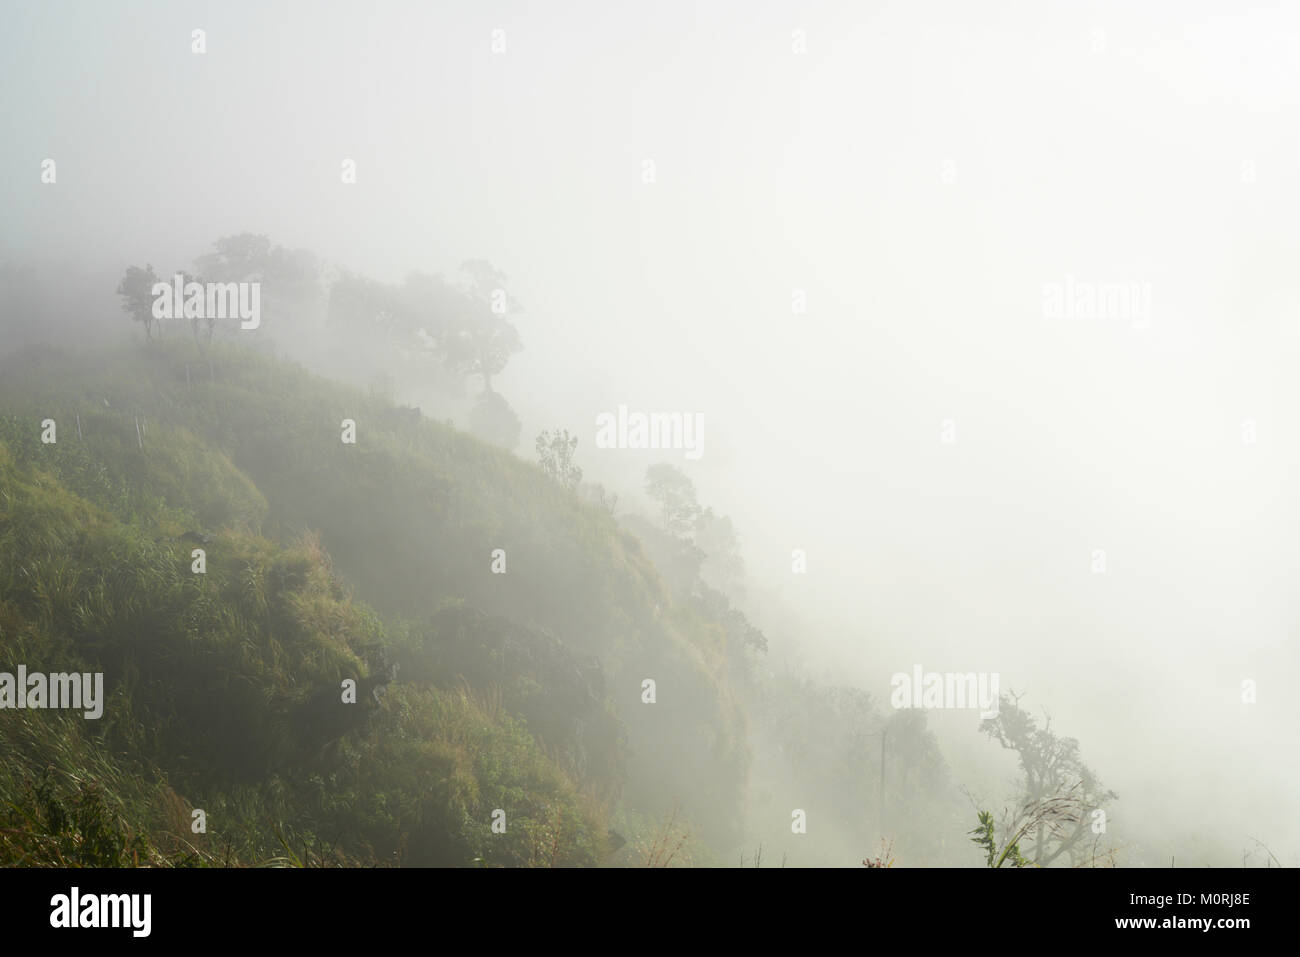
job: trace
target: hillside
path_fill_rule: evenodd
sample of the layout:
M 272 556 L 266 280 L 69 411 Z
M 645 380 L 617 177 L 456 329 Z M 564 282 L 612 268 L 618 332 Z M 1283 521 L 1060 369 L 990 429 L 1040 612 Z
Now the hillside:
M 746 649 L 701 607 L 675 601 L 636 538 L 526 462 L 457 431 L 281 362 L 226 347 L 199 359 L 191 343 L 171 342 L 87 357 L 46 351 L 10 357 L 0 370 L 0 670 L 103 672 L 106 702 L 101 720 L 50 710 L 0 710 L 0 744 L 11 757 L 0 774 L 0 799 L 9 809 L 0 862 L 211 863 L 594 864 L 621 860 L 655 840 L 674 811 L 690 828 L 699 860 L 735 849 L 748 769 L 745 720 L 733 685 Z M 358 681 L 357 704 L 340 701 L 343 680 Z M 642 703 L 642 680 L 656 681 L 657 703 Z M 206 834 L 189 827 L 196 807 L 206 813 Z M 491 830 L 496 809 L 505 811 L 505 834 Z M 343 442 L 344 419 L 355 422 L 355 444 Z M 194 549 L 203 550 L 206 570 L 194 572 Z M 497 549 L 504 551 L 505 572 L 493 572 Z

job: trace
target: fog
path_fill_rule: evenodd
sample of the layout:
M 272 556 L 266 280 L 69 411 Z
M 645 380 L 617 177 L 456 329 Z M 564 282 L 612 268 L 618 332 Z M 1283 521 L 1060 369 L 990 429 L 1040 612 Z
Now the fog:
M 544 429 L 569 429 L 586 478 L 619 493 L 622 512 L 656 514 L 644 491 L 646 467 L 666 460 L 690 477 L 702 502 L 735 521 L 748 574 L 740 607 L 771 641 L 761 670 L 860 688 L 888 715 L 892 674 L 925 671 L 994 673 L 1056 731 L 1079 740 L 1084 760 L 1118 796 L 1108 813 L 1123 837 L 1119 864 L 1239 866 L 1257 838 L 1286 866 L 1299 865 L 1300 509 L 1291 490 L 1300 455 L 1295 425 L 1300 191 L 1300 9 L 1236 3 L 656 3 L 222 3 L 6 3 L 0 43 L 0 258 L 86 288 L 76 320 L 123 341 L 132 334 L 113 289 L 128 264 L 152 263 L 163 278 L 190 267 L 219 237 L 251 231 L 329 266 L 395 285 L 415 270 L 454 278 L 463 260 L 487 259 L 505 275 L 523 348 L 491 383 L 523 421 L 516 456 L 534 462 L 533 438 Z M 999 809 L 1014 800 L 1016 764 L 967 711 L 928 713 L 954 780 Z M 596 416 L 619 409 L 703 415 L 702 454 L 597 447 Z M 286 336 L 269 324 L 255 335 L 311 368 L 366 387 L 374 369 L 350 369 L 324 327 Z M 464 409 L 396 369 L 396 399 L 461 423 Z M 755 730 L 751 792 L 799 790 L 764 757 L 775 745 Z M 1061 313 L 1051 297 L 1087 285 L 1123 284 L 1123 297 Z M 802 863 L 855 865 L 870 848 L 838 847 L 838 831 Z M 44 159 L 57 161 L 57 183 L 41 182 Z M 192 30 L 205 30 L 206 53 L 192 53 Z M 349 158 L 357 181 L 339 182 Z

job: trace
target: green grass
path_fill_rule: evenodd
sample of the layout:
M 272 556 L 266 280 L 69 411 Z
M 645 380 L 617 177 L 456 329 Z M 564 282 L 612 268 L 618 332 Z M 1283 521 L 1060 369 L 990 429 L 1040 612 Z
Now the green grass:
M 0 789 L 6 820 L 0 863 L 299 864 L 344 863 L 588 865 L 602 861 L 609 815 L 662 815 L 661 795 L 709 794 L 683 811 L 720 848 L 732 839 L 747 766 L 741 712 L 729 687 L 720 627 L 694 611 L 676 608 L 636 540 L 527 463 L 434 421 L 395 433 L 381 402 L 283 363 L 233 349 L 214 349 L 212 368 L 179 342 L 85 358 L 46 353 L 8 360 L 0 373 L 0 670 L 104 671 L 108 702 L 100 722 L 54 712 L 0 712 L 0 744 L 7 756 Z M 381 658 L 411 665 L 370 716 L 323 750 L 301 745 L 304 701 L 348 678 L 363 678 Z M 597 657 L 605 686 L 589 708 L 563 710 L 574 663 Z M 639 704 L 643 676 L 654 676 L 678 703 L 670 709 Z M 489 574 L 491 551 L 507 549 L 508 574 Z M 522 650 L 526 666 L 501 668 L 502 648 Z M 358 444 L 340 442 L 342 419 L 357 420 Z M 207 812 L 208 833 L 189 831 L 192 808 Z M 206 550 L 207 574 L 190 571 L 195 546 Z M 40 442 L 44 419 L 57 420 L 57 443 Z M 506 833 L 490 831 L 496 808 L 506 811 Z

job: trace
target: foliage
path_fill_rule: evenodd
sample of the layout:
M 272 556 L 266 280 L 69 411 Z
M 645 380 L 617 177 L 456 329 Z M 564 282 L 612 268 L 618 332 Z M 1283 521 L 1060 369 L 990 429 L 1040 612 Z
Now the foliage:
M 663 527 L 672 534 L 680 536 L 689 533 L 695 526 L 700 510 L 694 485 L 684 473 L 668 463 L 661 463 L 648 467 L 646 474 L 646 490 L 649 497 L 659 504 Z
M 1064 855 L 1076 866 L 1093 854 L 1086 840 L 1090 833 L 1090 812 L 1103 807 L 1118 796 L 1114 792 L 1104 788 L 1097 776 L 1082 760 L 1077 739 L 1059 736 L 1052 731 L 1050 716 L 1040 728 L 1034 717 L 1020 706 L 1018 695 L 1002 695 L 997 716 L 983 719 L 979 728 L 1006 749 L 1016 752 L 1024 776 L 1019 803 L 1026 822 L 1025 835 L 1031 846 L 1030 856 L 1036 866 L 1046 867 Z
M 665 868 L 691 865 L 689 855 L 691 836 L 688 829 L 679 818 L 679 808 L 675 808 L 652 830 L 634 842 L 635 851 L 639 856 L 641 866 L 649 868 Z
M 697 612 L 678 616 L 638 542 L 616 526 L 608 514 L 542 480 L 534 467 L 418 415 L 400 437 L 384 415 L 390 405 L 265 358 L 213 343 L 209 375 L 187 376 L 184 343 L 162 341 L 146 353 L 109 353 L 89 362 L 56 354 L 15 356 L 0 369 L 0 640 L 32 670 L 104 671 L 108 703 L 101 721 L 21 722 L 0 714 L 0 804 L 22 808 L 0 862 L 21 859 L 52 840 L 29 786 L 57 754 L 61 805 L 81 800 L 77 781 L 94 782 L 124 837 L 97 845 L 105 853 L 143 837 L 152 863 L 591 864 L 607 855 L 610 807 L 657 813 L 652 794 L 707 780 L 711 792 L 682 809 L 705 840 L 728 841 L 746 765 L 742 716 L 727 687 L 726 660 L 713 652 L 716 624 Z M 307 700 L 328 701 L 345 676 L 368 681 L 384 659 L 404 655 L 429 669 L 402 671 L 382 699 L 353 722 L 331 724 L 331 740 L 303 747 L 299 716 Z M 655 725 L 636 699 L 615 704 L 596 683 L 581 698 L 569 690 L 569 662 L 622 686 L 649 672 L 685 690 L 688 702 Z M 451 635 L 449 618 L 424 631 L 413 625 L 451 601 L 491 608 L 501 619 L 467 631 L 459 662 L 439 657 L 425 637 Z M 511 546 L 508 579 L 484 574 L 486 556 L 498 541 Z M 95 829 L 93 814 L 82 831 L 58 831 L 63 860 Z M 210 833 L 192 835 L 185 815 L 192 806 L 206 810 Z M 496 646 L 534 654 L 503 669 L 491 656 Z M 358 420 L 358 446 L 338 442 L 342 417 Z M 37 426 L 47 415 L 58 420 L 58 442 L 44 445 Z M 494 808 L 508 810 L 507 834 L 489 831 Z M 206 574 L 190 569 L 195 547 L 206 549 Z
M 892 841 L 882 838 L 875 856 L 869 856 L 861 862 L 865 867 L 876 869 L 885 869 L 892 868 L 895 863 Z
M 484 441 L 507 450 L 513 450 L 518 444 L 522 428 L 522 423 L 507 401 L 497 392 L 485 391 L 478 397 L 469 417 L 469 430 Z
M 740 555 L 738 534 L 730 517 L 716 515 L 712 508 L 704 507 L 699 510 L 695 520 L 693 544 L 704 554 L 700 575 L 720 591 L 736 598 L 743 596 L 744 562 Z
M 578 436 L 570 436 L 567 430 L 561 431 L 557 429 L 553 432 L 544 431 L 538 435 L 535 445 L 539 463 L 544 473 L 563 487 L 571 491 L 576 490 L 581 482 L 583 473 L 581 468 L 574 464 L 573 459 L 578 443 Z
M 153 287 L 159 280 L 151 264 L 147 264 L 144 269 L 134 266 L 129 266 L 116 291 L 122 299 L 122 309 L 134 320 L 143 324 L 147 339 L 152 339 L 152 331 L 155 320 L 153 314 Z
M 978 813 L 978 826 L 967 833 L 974 835 L 970 840 L 985 850 L 987 867 L 1000 868 L 1006 863 L 1015 868 L 1033 866 L 1031 861 L 1021 854 L 1018 842 L 1014 839 L 1007 842 L 1000 850 L 995 835 L 995 827 L 992 814 L 981 809 Z
M 492 392 L 492 378 L 502 372 L 512 356 L 523 347 L 519 334 L 507 317 L 510 301 L 503 287 L 506 281 L 505 275 L 483 260 L 470 260 L 463 264 L 462 271 L 469 277 L 464 292 L 463 307 L 451 317 L 443 344 L 448 364 L 466 374 L 481 377 L 485 392 Z

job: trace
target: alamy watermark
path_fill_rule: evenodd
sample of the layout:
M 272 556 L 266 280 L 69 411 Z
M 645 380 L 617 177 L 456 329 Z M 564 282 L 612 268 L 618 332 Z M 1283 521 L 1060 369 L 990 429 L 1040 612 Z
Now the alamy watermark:
M 0 671 L 0 709 L 82 709 L 86 719 L 99 719 L 103 713 L 103 673 L 28 673 L 25 665 L 19 665 L 16 674 Z
M 896 709 L 922 708 L 927 709 L 981 709 L 981 718 L 993 718 L 999 714 L 999 673 L 925 673 L 919 664 L 914 666 L 912 673 L 896 673 L 891 678 L 891 706 Z
M 1064 283 L 1048 282 L 1043 285 L 1043 315 L 1047 319 L 1117 320 L 1130 323 L 1134 329 L 1144 329 L 1150 326 L 1152 317 L 1152 287 L 1150 282 L 1097 282 L 1077 280 L 1073 275 L 1066 275 Z
M 149 937 L 151 931 L 151 893 L 116 894 L 83 894 L 78 886 L 72 886 L 68 894 L 57 894 L 51 897 L 50 926 L 54 928 L 129 928 L 135 938 Z
M 600 412 L 596 418 L 596 447 L 602 449 L 683 449 L 687 460 L 698 460 L 702 455 L 703 413 L 662 412 L 646 413 L 629 411 L 627 406 L 619 405 L 616 412 Z
M 151 313 L 155 319 L 240 319 L 240 329 L 251 330 L 260 326 L 260 282 L 230 282 L 226 283 L 187 281 L 183 274 L 177 274 L 171 283 L 159 282 L 150 287 L 154 299 Z

